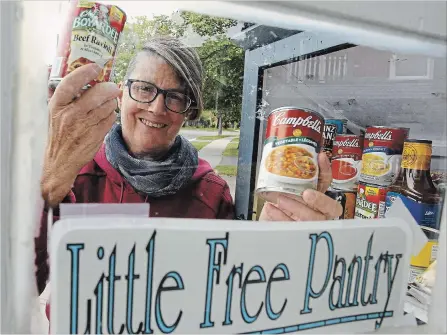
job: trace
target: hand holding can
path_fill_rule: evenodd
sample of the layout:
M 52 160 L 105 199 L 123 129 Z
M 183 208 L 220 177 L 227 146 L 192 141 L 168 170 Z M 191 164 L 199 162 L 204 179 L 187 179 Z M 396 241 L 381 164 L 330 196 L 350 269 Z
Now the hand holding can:
M 307 221 L 330 220 L 339 218 L 342 214 L 343 208 L 339 202 L 324 194 L 332 181 L 330 163 L 325 153 L 319 153 L 318 158 L 319 172 L 317 189 L 305 189 L 301 197 L 285 192 L 269 192 L 268 201 L 264 206 L 259 219 L 261 221 Z
M 49 103 L 50 122 L 49 127 L 49 135 L 44 160 L 43 175 L 41 181 L 41 190 L 43 198 L 51 206 L 56 206 L 68 193 L 72 184 L 81 168 L 86 164 L 91 161 L 103 142 L 104 138 L 116 120 L 115 110 L 117 106 L 117 98 L 121 96 L 121 91 L 116 84 L 108 82 L 98 84 L 86 91 L 82 90 L 87 83 L 96 78 L 101 69 L 97 64 L 88 64 L 77 69 L 64 78 L 58 86 Z

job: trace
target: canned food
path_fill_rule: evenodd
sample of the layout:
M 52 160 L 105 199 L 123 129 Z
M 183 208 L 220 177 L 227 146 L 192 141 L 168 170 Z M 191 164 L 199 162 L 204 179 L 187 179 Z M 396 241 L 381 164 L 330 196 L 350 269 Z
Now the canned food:
M 322 149 L 331 160 L 332 154 L 333 142 L 337 134 L 345 134 L 346 132 L 347 120 L 343 119 L 325 119 L 324 129 L 323 134 L 323 140 Z
M 332 156 L 332 187 L 340 190 L 357 191 L 358 179 L 360 173 L 362 153 L 363 143 L 362 144 L 363 137 L 356 135 L 337 135 L 334 140 Z
M 120 35 L 124 28 L 126 20 L 126 14 L 118 7 L 114 5 L 107 5 L 91 1 L 76 0 L 72 0 L 70 4 L 70 8 L 64 28 L 61 34 L 61 39 L 57 51 L 57 55 L 53 62 L 48 85 L 54 89 L 65 76 L 79 67 L 91 63 L 95 63 L 103 68 L 96 79 L 89 83 L 88 87 L 100 82 L 109 81 L 112 69 Z
M 270 200 L 278 193 L 288 193 L 300 196 L 305 189 L 316 189 L 318 181 L 318 165 L 317 156 L 320 151 L 320 147 L 324 122 L 323 117 L 315 111 L 294 107 L 283 107 L 273 110 L 268 116 L 266 133 L 259 172 L 256 193 L 266 200 Z
M 336 126 L 336 134 L 346 134 L 347 132 L 347 119 L 342 119 L 328 118 L 326 119 L 325 120 L 325 125 L 327 125 L 332 124 Z
M 388 186 L 394 182 L 400 169 L 404 142 L 408 138 L 409 128 L 393 128 L 377 126 L 367 127 L 365 135 L 363 149 L 362 164 L 360 177 L 360 181 L 377 185 Z
M 357 191 L 349 191 L 339 190 L 331 188 L 325 194 L 335 200 L 339 202 L 343 209 L 342 215 L 337 219 L 352 219 L 354 218 L 356 203 L 356 197 Z
M 379 218 L 383 218 L 385 213 L 385 205 L 386 195 L 388 188 L 375 185 L 370 185 L 362 183 L 359 183 L 358 188 L 356 200 L 355 215 L 356 218 L 370 219 Z

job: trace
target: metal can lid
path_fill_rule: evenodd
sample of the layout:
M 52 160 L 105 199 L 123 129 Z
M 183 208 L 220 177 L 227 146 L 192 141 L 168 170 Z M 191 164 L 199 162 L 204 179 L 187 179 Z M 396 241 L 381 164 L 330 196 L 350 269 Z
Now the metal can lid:
M 407 139 L 406 138 L 405 143 L 409 142 L 414 143 L 419 143 L 432 144 L 432 141 L 431 140 L 421 139 Z
M 411 128 L 403 127 L 398 127 L 382 126 L 368 126 L 367 129 L 372 128 L 390 129 L 395 130 L 405 130 L 409 131 L 410 129 Z
M 345 118 L 325 118 L 325 121 L 342 121 L 343 123 L 347 123 L 348 120 Z
M 274 109 L 267 113 L 267 116 L 269 116 L 274 113 L 284 110 L 300 110 L 305 111 L 309 113 L 314 114 L 322 119 L 324 119 L 323 115 L 311 109 L 303 107 L 289 106 L 283 106 L 285 107 L 281 107 Z
M 339 137 L 357 138 L 361 138 L 363 137 L 362 135 L 348 134 L 338 134 L 337 133 L 336 138 Z
M 358 184 L 367 187 L 365 186 L 372 187 L 381 189 L 385 189 L 389 188 L 389 186 L 373 184 L 373 183 L 362 181 L 360 180 Z

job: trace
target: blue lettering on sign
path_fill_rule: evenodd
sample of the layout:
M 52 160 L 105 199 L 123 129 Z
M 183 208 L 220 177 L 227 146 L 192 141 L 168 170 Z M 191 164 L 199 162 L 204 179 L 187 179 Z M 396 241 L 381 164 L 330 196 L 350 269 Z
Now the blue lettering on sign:
M 365 246 L 366 252 L 361 256 L 352 254 L 347 258 L 337 255 L 334 241 L 330 233 L 326 231 L 309 235 L 310 248 L 306 282 L 304 287 L 304 298 L 292 313 L 308 314 L 312 313 L 312 300 L 323 300 L 327 302 L 326 310 L 333 311 L 354 306 L 379 304 L 385 290 L 387 295 L 383 312 L 345 316 L 284 327 L 268 329 L 261 332 L 276 333 L 298 331 L 337 324 L 380 318 L 380 322 L 376 322 L 376 328 L 380 327 L 384 318 L 392 316 L 393 312 L 387 309 L 402 254 L 390 254 L 386 251 L 381 253 L 379 257 L 372 256 L 374 232 L 371 234 Z M 142 334 L 152 334 L 154 330 L 151 324 L 151 318 L 161 333 L 171 333 L 176 330 L 182 319 L 183 309 L 177 309 L 175 316 L 164 314 L 161 302 L 163 293 L 185 290 L 186 286 L 180 273 L 176 271 L 166 272 L 157 286 L 153 288 L 156 269 L 155 264 L 155 244 L 156 230 L 145 247 L 147 262 L 146 271 L 142 270 L 145 282 L 139 285 L 140 274 L 137 273 L 137 244 L 127 253 L 127 274 L 116 273 L 117 264 L 117 245 L 111 250 L 102 246 L 97 247 L 96 256 L 98 260 L 108 265 L 108 273 L 102 272 L 95 282 L 92 295 L 90 290 L 83 290 L 93 297 L 82 302 L 86 311 L 85 333 L 115 333 L 114 325 L 116 296 L 115 290 L 117 282 L 125 292 L 126 306 L 121 326 L 117 333 Z M 239 288 L 240 294 L 239 305 L 240 311 L 239 320 L 248 325 L 257 322 L 263 312 L 270 321 L 276 321 L 281 317 L 288 303 L 287 296 L 280 299 L 272 293 L 281 283 L 285 292 L 284 282 L 291 279 L 289 268 L 285 263 L 280 263 L 269 269 L 259 264 L 252 265 L 244 275 L 244 262 L 237 266 L 229 263 L 229 272 L 224 269 L 229 259 L 233 259 L 234 255 L 229 256 L 229 232 L 223 237 L 206 239 L 206 243 L 209 249 L 207 275 L 204 287 L 205 303 L 201 328 L 210 328 L 215 326 L 212 315 L 213 293 L 220 289 L 221 273 L 227 273 L 226 284 L 225 314 L 219 316 L 223 326 L 233 325 L 232 312 L 233 292 Z M 70 333 L 79 333 L 78 319 L 80 278 L 80 254 L 85 244 L 66 244 L 71 257 L 70 318 Z M 143 306 L 134 306 L 138 286 L 145 288 L 144 320 L 140 322 L 134 319 L 134 310 Z M 316 281 L 314 274 L 317 267 L 317 271 L 325 270 Z M 323 269 L 316 259 L 321 260 L 323 256 Z M 107 325 L 103 320 L 107 311 Z M 247 290 L 252 294 L 252 298 L 248 298 Z M 368 285 L 368 275 L 373 278 Z M 172 311 L 172 304 L 168 310 Z
M 258 317 L 261 312 L 263 306 L 263 302 L 261 302 L 257 312 L 252 317 L 247 310 L 246 303 L 246 293 L 247 285 L 249 284 L 264 283 L 266 280 L 265 271 L 261 266 L 257 265 L 251 268 L 247 274 L 243 283 L 242 288 L 240 303 L 240 307 L 243 320 L 247 323 L 252 323 L 256 321 Z M 252 273 L 257 274 L 258 278 L 254 279 L 249 278 Z
M 318 235 L 316 234 L 312 234 L 308 237 L 312 240 L 310 255 L 308 270 L 307 282 L 306 284 L 304 306 L 300 313 L 301 314 L 306 314 L 312 312 L 312 308 L 309 307 L 310 302 L 310 298 L 317 299 L 322 295 L 326 288 L 328 284 L 332 270 L 333 264 L 333 255 L 334 251 L 332 237 L 328 232 L 324 232 Z M 325 281 L 323 285 L 319 291 L 315 292 L 312 286 L 313 273 L 315 264 L 315 257 L 317 245 L 321 238 L 326 241 L 328 252 L 328 262 Z
M 271 283 L 278 281 L 290 280 L 290 275 L 288 267 L 283 263 L 276 265 L 269 278 L 266 291 L 266 295 L 265 299 L 266 303 L 265 308 L 266 306 L 266 313 L 270 320 L 275 320 L 279 318 L 283 312 L 285 308 L 287 303 L 287 299 L 285 299 L 282 306 L 278 312 L 274 312 L 271 301 Z M 282 271 L 282 277 L 274 277 L 276 271 Z
M 221 263 L 226 264 L 227 260 L 227 254 L 229 233 L 226 233 L 226 237 L 218 239 L 208 239 L 207 243 L 209 246 L 208 274 L 207 278 L 206 295 L 205 304 L 204 321 L 200 324 L 200 328 L 206 328 L 214 326 L 214 322 L 211 321 L 211 314 L 213 291 L 214 285 L 214 281 L 216 281 L 216 285 L 218 285 L 220 281 L 220 275 Z M 217 248 L 219 245 L 223 248 L 223 252 L 217 252 Z M 217 255 L 217 263 L 216 260 L 216 253 Z M 216 273 L 216 280 L 215 278 Z
M 174 331 L 178 325 L 181 319 L 183 312 L 184 311 L 180 310 L 176 320 L 171 326 L 167 325 L 164 320 L 161 310 L 161 294 L 162 292 L 178 290 L 184 290 L 185 287 L 182 278 L 178 272 L 171 271 L 164 276 L 160 283 L 159 287 L 157 291 L 155 305 L 157 326 L 158 326 L 161 332 L 166 333 L 170 333 Z M 164 286 L 164 283 L 169 279 L 173 279 L 175 282 L 175 286 Z
M 66 248 L 70 251 L 71 257 L 71 281 L 70 290 L 71 288 L 70 297 L 70 334 L 78 334 L 78 305 L 79 297 L 78 293 L 79 287 L 79 273 L 80 255 L 80 251 L 84 249 L 84 243 L 80 243 L 78 244 L 68 244 Z

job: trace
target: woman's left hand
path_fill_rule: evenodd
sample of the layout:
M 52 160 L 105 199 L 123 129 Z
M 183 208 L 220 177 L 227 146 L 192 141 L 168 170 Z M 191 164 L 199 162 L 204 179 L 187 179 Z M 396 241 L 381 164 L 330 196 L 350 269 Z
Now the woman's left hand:
M 318 157 L 319 171 L 319 177 L 317 190 L 308 189 L 303 192 L 302 199 L 286 194 L 282 194 L 277 197 L 276 203 L 266 202 L 262 210 L 259 221 L 313 221 L 330 220 L 338 218 L 342 213 L 342 206 L 335 200 L 329 197 L 324 194 L 332 180 L 332 173 L 330 163 L 325 153 L 320 153 Z

